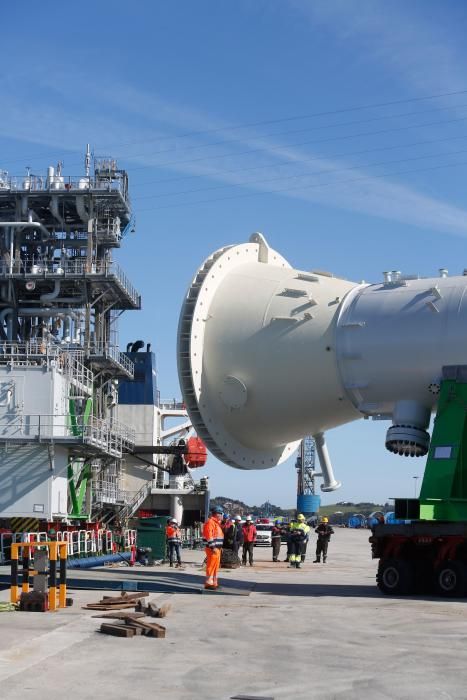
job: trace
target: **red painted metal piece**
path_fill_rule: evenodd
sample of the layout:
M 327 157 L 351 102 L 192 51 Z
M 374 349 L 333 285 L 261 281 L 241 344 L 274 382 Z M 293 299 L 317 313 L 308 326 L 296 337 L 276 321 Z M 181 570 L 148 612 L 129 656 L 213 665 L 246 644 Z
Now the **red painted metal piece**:
M 140 519 L 151 518 L 155 516 L 156 514 L 156 510 L 150 509 L 139 509 L 137 512 L 136 517 Z

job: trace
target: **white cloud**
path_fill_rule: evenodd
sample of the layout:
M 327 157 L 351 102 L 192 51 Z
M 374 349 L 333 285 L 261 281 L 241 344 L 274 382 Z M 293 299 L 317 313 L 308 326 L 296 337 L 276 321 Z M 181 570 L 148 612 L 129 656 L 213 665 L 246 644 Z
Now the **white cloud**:
M 423 95 L 466 89 L 466 67 L 462 56 L 456 48 L 455 26 L 447 23 L 450 15 L 444 11 L 442 4 L 426 2 L 424 14 L 414 14 L 415 6 L 409 3 L 387 2 L 380 0 L 360 0 L 356 3 L 347 0 L 288 0 L 289 6 L 309 21 L 311 26 L 322 25 L 340 40 L 342 45 L 353 42 L 352 47 L 358 58 L 370 65 L 375 62 L 387 67 L 401 83 Z
M 42 103 L 35 99 L 33 110 L 25 110 L 25 84 L 21 95 L 12 80 L 2 86 L 3 132 L 13 138 L 58 149 L 82 150 L 87 140 L 97 144 L 147 142 L 131 148 L 139 154 L 131 160 L 136 174 L 147 173 L 154 179 L 154 170 L 163 164 L 163 171 L 171 170 L 176 173 L 207 177 L 220 184 L 239 185 L 235 190 L 213 189 L 177 198 L 145 200 L 141 207 L 145 209 L 178 202 L 233 197 L 245 191 L 256 192 L 282 190 L 281 195 L 439 231 L 462 235 L 466 234 L 467 211 L 423 194 L 408 186 L 380 177 L 364 168 L 347 172 L 354 164 L 345 160 L 323 157 L 281 144 L 279 140 L 265 139 L 256 129 L 232 147 L 232 153 L 214 161 L 195 159 L 225 153 L 226 147 L 203 148 L 202 144 L 210 137 L 193 135 L 180 141 L 173 140 L 174 134 L 183 130 L 190 133 L 210 129 L 226 129 L 222 133 L 210 136 L 215 139 L 241 138 L 242 131 L 230 131 L 227 123 L 201 111 L 165 100 L 154 94 L 147 94 L 125 84 L 90 88 L 84 77 L 75 76 L 73 81 L 63 81 L 54 76 L 44 87 L 44 97 Z M 260 136 L 262 151 L 240 159 L 235 152 L 257 148 Z M 224 172 L 238 169 L 246 162 L 245 166 L 264 167 L 254 173 Z M 73 102 L 79 95 L 85 96 L 90 108 L 76 109 Z M 316 176 L 309 172 L 343 170 L 343 172 Z M 53 90 L 60 97 L 52 102 L 46 90 Z M 198 184 L 189 184 L 176 190 L 198 189 Z M 285 170 L 278 164 L 284 160 L 293 161 Z M 70 164 L 65 161 L 66 171 L 76 174 Z M 185 151 L 179 150 L 181 142 L 184 149 L 198 147 L 184 155 Z M 199 190 L 210 186 L 201 179 Z M 311 157 L 314 163 L 305 165 L 302 161 Z M 166 137 L 167 141 L 158 144 L 154 139 Z M 149 165 L 148 171 L 137 169 Z M 423 167 L 424 161 L 414 166 Z M 356 179 L 354 184 L 345 181 Z M 138 127 L 133 124 L 136 116 Z M 324 182 L 326 186 L 315 186 Z
M 249 180 L 237 174 L 214 175 L 220 181 L 262 192 L 270 192 L 276 189 L 283 195 L 332 207 L 336 207 L 438 231 L 463 236 L 467 235 L 467 211 L 443 201 L 423 194 L 410 187 L 393 182 L 388 178 L 373 175 L 363 167 L 348 171 L 354 166 L 345 161 L 316 157 L 313 163 L 313 171 L 319 171 L 320 175 L 309 175 L 302 165 L 296 177 L 281 180 L 282 170 L 269 163 L 263 183 L 257 174 Z M 298 165 L 305 156 L 302 152 L 270 142 L 264 153 L 281 159 L 296 160 Z M 237 196 L 238 191 L 213 189 L 195 193 L 196 198 L 201 200 L 222 197 L 228 198 Z M 393 170 L 403 169 L 407 170 L 425 167 L 425 161 L 399 166 L 392 166 Z M 159 199 L 153 203 L 157 207 L 166 203 Z M 206 166 L 204 172 L 209 172 Z M 144 206 L 149 206 L 146 200 Z

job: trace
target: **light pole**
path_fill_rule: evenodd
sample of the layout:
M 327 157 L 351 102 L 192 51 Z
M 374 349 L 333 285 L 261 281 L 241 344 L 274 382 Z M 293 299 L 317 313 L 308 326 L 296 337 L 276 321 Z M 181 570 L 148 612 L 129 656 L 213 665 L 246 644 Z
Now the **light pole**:
M 415 475 L 414 477 L 413 475 L 414 485 L 414 498 L 417 498 L 418 488 L 418 480 L 420 477 Z

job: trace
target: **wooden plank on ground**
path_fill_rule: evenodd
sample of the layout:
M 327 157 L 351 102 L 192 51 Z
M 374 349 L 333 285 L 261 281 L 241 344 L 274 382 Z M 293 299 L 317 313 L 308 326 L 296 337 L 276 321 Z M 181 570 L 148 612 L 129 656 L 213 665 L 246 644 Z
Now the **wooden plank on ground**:
M 101 603 L 116 602 L 114 603 L 136 601 L 141 598 L 143 598 L 149 595 L 149 592 L 142 592 L 130 593 L 124 592 L 118 596 L 103 596 Z
M 144 613 L 133 612 L 123 611 L 116 611 L 103 614 L 105 613 L 92 616 L 90 617 L 95 618 L 118 619 L 122 620 L 131 619 L 136 619 L 144 617 Z
M 126 619 L 126 625 L 134 627 L 140 627 L 144 629 L 147 636 L 153 636 L 159 638 L 165 638 L 166 634 L 166 628 L 159 624 L 139 619 Z
M 135 603 L 128 603 L 112 605 L 96 604 L 90 603 L 85 606 L 82 606 L 83 609 L 98 611 L 104 611 L 121 610 L 135 607 Z
M 113 636 L 124 637 L 131 637 L 135 636 L 135 630 L 132 628 L 125 625 L 119 625 L 115 624 L 103 623 L 100 628 L 101 633 L 108 634 Z

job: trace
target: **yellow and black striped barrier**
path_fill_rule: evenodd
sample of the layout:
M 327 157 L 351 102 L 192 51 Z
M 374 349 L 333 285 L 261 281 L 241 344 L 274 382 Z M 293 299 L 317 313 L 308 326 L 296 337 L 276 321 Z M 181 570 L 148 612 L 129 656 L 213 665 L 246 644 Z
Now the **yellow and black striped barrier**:
M 9 520 L 10 527 L 12 532 L 16 533 L 29 532 L 39 532 L 39 519 L 35 518 L 20 518 L 16 517 Z
M 22 593 L 29 593 L 30 589 L 30 576 L 36 573 L 30 571 L 30 552 L 31 548 L 40 546 L 48 548 L 49 560 L 49 578 L 48 609 L 54 612 L 57 608 L 57 601 L 59 609 L 66 607 L 66 594 L 67 590 L 66 581 L 67 542 L 47 541 L 42 543 L 33 542 L 29 543 L 25 542 L 11 544 L 11 568 L 10 591 L 10 599 L 11 603 L 15 604 L 20 600 L 19 589 L 19 570 L 18 566 L 19 560 L 19 552 L 22 548 L 22 582 L 21 589 Z M 59 559 L 59 573 L 58 600 L 57 599 L 57 562 Z

